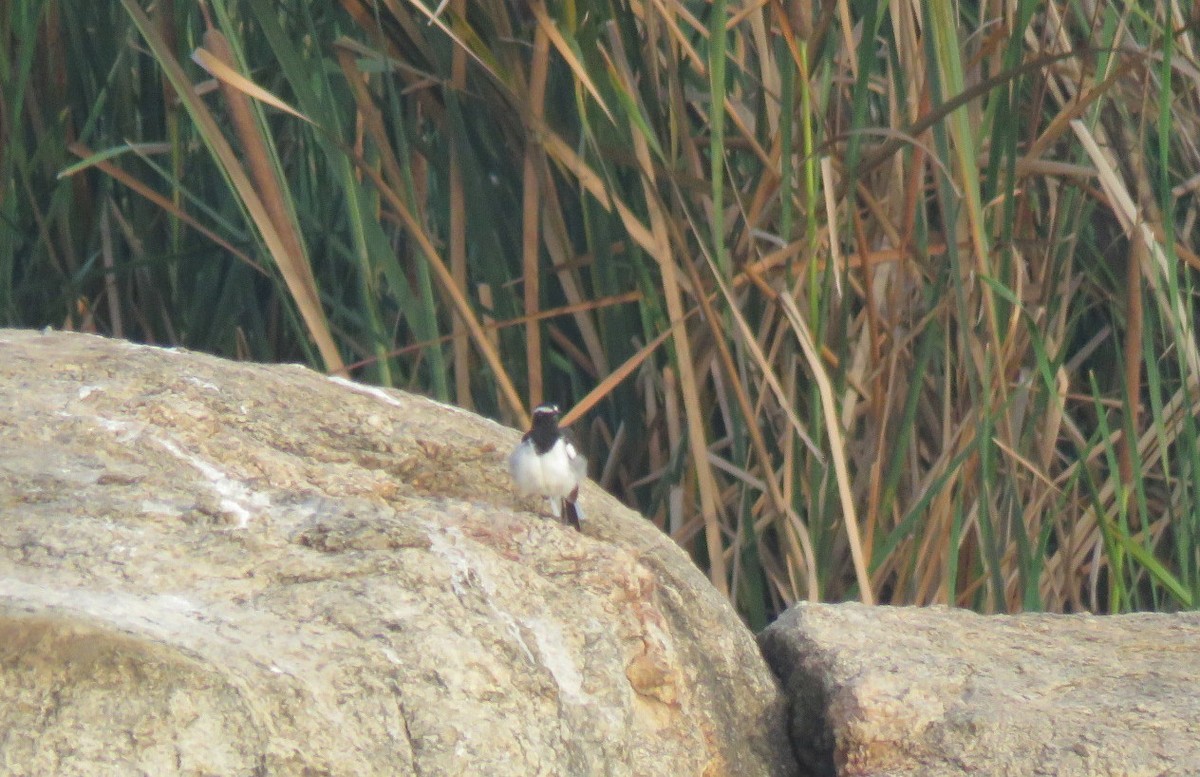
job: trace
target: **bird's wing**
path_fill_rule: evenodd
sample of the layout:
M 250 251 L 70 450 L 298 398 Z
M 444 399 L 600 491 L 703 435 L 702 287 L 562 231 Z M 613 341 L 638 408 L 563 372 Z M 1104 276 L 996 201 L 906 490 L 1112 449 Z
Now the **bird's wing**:
M 572 474 L 580 481 L 586 479 L 588 467 L 588 460 L 579 450 L 577 445 L 575 444 L 573 436 L 566 432 L 562 432 L 563 441 L 567 451 Z

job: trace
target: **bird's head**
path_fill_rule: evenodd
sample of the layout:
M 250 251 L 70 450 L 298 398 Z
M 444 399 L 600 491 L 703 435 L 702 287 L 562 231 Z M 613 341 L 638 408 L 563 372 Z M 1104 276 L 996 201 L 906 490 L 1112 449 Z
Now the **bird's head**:
M 561 412 L 558 406 L 554 404 L 542 404 L 533 409 L 532 422 L 535 428 L 540 427 L 553 429 L 557 427 L 557 423 Z

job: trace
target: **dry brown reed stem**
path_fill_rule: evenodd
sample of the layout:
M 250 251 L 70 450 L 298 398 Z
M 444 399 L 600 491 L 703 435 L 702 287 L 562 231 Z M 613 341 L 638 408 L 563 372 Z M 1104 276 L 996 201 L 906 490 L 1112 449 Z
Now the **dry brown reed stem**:
M 323 359 L 325 368 L 331 372 L 339 372 L 345 369 L 339 351 L 332 337 L 306 257 L 294 253 L 295 244 L 289 245 L 277 229 L 268 209 L 207 107 L 192 91 L 191 82 L 146 14 L 133 0 L 122 0 L 123 5 L 156 55 L 165 73 L 211 151 L 229 178 L 279 269 L 290 292 Z M 206 60 L 204 50 L 200 48 L 198 61 L 208 66 L 221 82 L 260 92 L 249 82 L 218 59 Z
M 524 311 L 526 316 L 532 316 L 540 307 L 540 237 L 543 169 L 541 148 L 535 142 L 525 144 L 522 179 L 522 268 Z M 527 109 L 531 118 L 531 124 L 543 124 L 546 83 L 548 74 L 550 45 L 546 25 L 539 24 L 534 33 L 533 49 L 531 54 Z M 544 391 L 542 367 L 541 328 L 532 319 L 525 330 L 525 351 L 530 407 L 541 405 Z
M 450 270 L 456 284 L 464 296 L 468 295 L 467 274 L 467 208 L 463 177 L 463 163 L 459 144 L 452 142 L 450 150 L 449 193 L 449 254 Z M 471 390 L 471 358 L 469 334 L 461 316 L 455 316 L 451 324 L 453 335 L 453 357 L 456 401 L 459 406 L 470 409 L 475 405 Z M 456 94 L 465 92 L 467 81 L 467 54 L 457 46 L 451 53 L 451 85 Z M 451 8 L 460 15 L 465 11 L 467 0 L 451 0 Z

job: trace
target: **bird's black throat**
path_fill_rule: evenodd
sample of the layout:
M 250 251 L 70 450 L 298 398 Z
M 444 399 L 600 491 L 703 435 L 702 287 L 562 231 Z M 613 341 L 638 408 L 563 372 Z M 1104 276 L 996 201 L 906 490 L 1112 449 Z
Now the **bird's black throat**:
M 550 451 L 561 437 L 556 416 L 549 414 L 535 414 L 530 431 L 525 435 L 525 439 L 532 441 L 538 455 L 543 455 Z

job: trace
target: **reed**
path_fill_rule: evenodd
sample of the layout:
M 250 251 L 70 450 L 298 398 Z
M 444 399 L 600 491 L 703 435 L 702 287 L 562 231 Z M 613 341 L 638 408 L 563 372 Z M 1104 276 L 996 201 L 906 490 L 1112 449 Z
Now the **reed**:
M 336 7 L 264 0 L 95 4 L 16 0 L 0 23 L 3 150 L 0 163 L 0 308 L 7 324 L 67 326 L 262 360 L 304 359 L 318 368 L 413 389 L 520 425 L 533 401 L 566 405 L 603 484 L 678 540 L 756 628 L 797 598 L 952 604 L 987 611 L 1189 609 L 1200 595 L 1200 430 L 1200 364 L 1193 307 L 1200 166 L 1200 21 L 1189 4 L 1166 0 L 1125 3 L 700 3 L 385 2 L 344 0 Z

